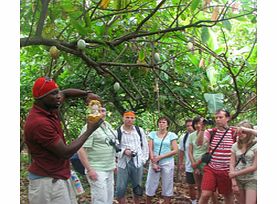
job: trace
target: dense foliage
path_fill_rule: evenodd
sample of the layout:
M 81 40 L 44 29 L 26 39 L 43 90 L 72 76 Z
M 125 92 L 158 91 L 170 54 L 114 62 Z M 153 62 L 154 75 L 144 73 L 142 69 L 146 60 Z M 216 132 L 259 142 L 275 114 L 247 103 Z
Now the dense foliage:
M 21 35 L 20 43 L 21 71 L 21 119 L 23 125 L 27 113 L 33 102 L 31 88 L 34 80 L 39 76 L 48 75 L 56 79 L 62 89 L 71 87 L 85 89 L 90 89 L 102 97 L 109 111 L 109 121 L 116 126 L 120 123 L 120 113 L 127 109 L 135 110 L 139 116 L 137 122 L 146 129 L 155 129 L 155 121 L 159 115 L 166 115 L 173 121 L 173 130 L 177 132 L 181 130 L 185 119 L 197 115 L 209 116 L 215 107 L 225 107 L 231 111 L 234 123 L 245 118 L 256 124 L 256 95 L 257 85 L 256 67 L 257 63 L 256 28 L 256 0 L 229 1 L 223 0 L 116 0 L 20 0 L 20 13 Z M 83 123 L 85 116 L 85 107 L 83 102 L 74 100 L 64 105 L 61 110 L 65 113 L 65 123 L 70 135 L 76 137 Z M 59 52 L 57 56 L 51 57 L 48 50 L 55 45 Z M 85 46 L 77 46 L 84 39 Z

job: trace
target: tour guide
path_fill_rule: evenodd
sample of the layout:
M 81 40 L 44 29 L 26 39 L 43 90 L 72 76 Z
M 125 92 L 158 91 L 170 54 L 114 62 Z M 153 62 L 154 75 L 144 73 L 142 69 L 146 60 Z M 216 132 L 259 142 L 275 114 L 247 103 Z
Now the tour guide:
M 93 97 L 98 100 L 100 100 L 99 96 L 96 95 L 91 92 L 77 89 L 67 89 L 60 91 L 59 90 L 58 86 L 53 79 L 45 77 L 40 77 L 35 82 L 33 88 L 33 96 L 35 100 L 27 118 L 24 129 L 25 141 L 32 159 L 29 169 L 29 190 L 28 195 L 30 204 L 36 204 L 40 203 L 45 204 L 64 204 L 77 203 L 76 197 L 69 182 L 70 174 L 70 166 L 69 159 L 83 144 L 87 139 L 99 126 L 103 122 L 102 119 L 97 122 L 87 122 L 87 127 L 86 131 L 70 144 L 67 145 L 64 136 L 59 115 L 58 108 L 65 98 L 70 97 Z

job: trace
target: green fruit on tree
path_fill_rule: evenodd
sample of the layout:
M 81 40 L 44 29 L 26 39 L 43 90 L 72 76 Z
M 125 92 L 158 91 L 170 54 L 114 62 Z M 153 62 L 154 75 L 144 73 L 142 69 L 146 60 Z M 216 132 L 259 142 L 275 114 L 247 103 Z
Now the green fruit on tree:
M 83 50 L 84 50 L 86 46 L 86 42 L 82 39 L 80 39 L 79 41 L 78 39 L 77 45 L 78 49 Z
M 50 55 L 53 59 L 57 59 L 59 55 L 59 51 L 56 46 L 51 46 L 49 50 Z
M 115 82 L 113 86 L 114 90 L 117 92 L 120 88 L 120 84 L 117 82 Z
M 160 61 L 160 57 L 159 53 L 155 53 L 154 55 L 154 59 L 155 63 L 158 63 Z

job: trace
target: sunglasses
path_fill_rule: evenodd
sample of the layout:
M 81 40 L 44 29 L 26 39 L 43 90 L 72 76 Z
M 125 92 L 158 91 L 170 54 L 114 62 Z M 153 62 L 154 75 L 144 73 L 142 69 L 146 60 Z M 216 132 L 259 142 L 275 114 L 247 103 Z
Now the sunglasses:
M 43 89 L 46 84 L 47 83 L 52 81 L 53 79 L 49 77 L 45 76 L 44 78 L 45 80 L 43 84 L 40 88 L 38 92 L 39 92 L 40 94 L 41 90 L 43 90 Z

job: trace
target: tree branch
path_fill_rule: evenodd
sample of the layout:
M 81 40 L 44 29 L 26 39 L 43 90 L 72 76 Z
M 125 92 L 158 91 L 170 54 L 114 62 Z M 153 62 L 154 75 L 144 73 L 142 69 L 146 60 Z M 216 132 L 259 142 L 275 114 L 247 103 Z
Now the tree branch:
M 140 22 L 135 32 L 138 32 L 143 25 L 145 23 L 156 13 L 165 2 L 167 0 L 162 0 L 157 6 L 153 11 L 152 9 L 152 12 L 145 18 Z
M 45 20 L 47 15 L 48 7 L 50 0 L 41 0 L 42 7 L 40 8 L 42 9 L 40 14 L 41 14 L 39 19 L 35 35 L 38 37 L 41 36 L 43 29 Z
M 252 13 L 256 10 L 254 8 L 252 11 L 247 13 L 243 14 L 228 18 L 216 20 L 217 21 L 207 20 L 201 20 L 194 23 L 179 27 L 169 28 L 167 29 L 150 32 L 137 33 L 133 32 L 113 40 L 114 41 L 109 42 L 110 45 L 116 46 L 122 43 L 123 42 L 136 38 L 149 36 L 157 34 L 167 33 L 171 32 L 180 31 L 190 28 L 195 27 L 211 27 L 215 25 L 219 22 L 222 22 L 228 20 L 234 19 L 251 14 Z M 210 24 L 212 25 L 207 25 Z

